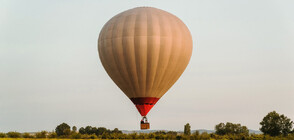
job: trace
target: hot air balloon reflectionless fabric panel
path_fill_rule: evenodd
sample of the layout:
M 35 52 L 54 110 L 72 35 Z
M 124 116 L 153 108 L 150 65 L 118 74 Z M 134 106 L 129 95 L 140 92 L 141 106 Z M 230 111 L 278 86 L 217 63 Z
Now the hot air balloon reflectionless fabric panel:
M 169 13 L 159 9 L 148 7 L 140 7 L 125 11 L 113 17 L 105 24 L 100 33 L 98 41 L 98 50 L 100 59 L 107 73 L 115 83 L 135 105 L 142 116 L 146 116 L 150 110 L 156 103 L 179 78 L 187 66 L 191 56 L 192 50 L 192 37 L 186 25 L 177 17 Z

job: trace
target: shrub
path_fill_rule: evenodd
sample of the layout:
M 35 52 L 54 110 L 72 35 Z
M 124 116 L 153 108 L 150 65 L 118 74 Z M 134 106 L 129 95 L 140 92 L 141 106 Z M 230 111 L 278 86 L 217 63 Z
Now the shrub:
M 29 133 L 23 133 L 22 136 L 24 138 L 34 138 L 34 136 Z
M 92 134 L 88 137 L 91 139 L 97 139 L 98 137 L 94 134 Z
M 200 139 L 209 140 L 210 139 L 210 135 L 206 132 L 204 132 L 200 135 Z
M 81 139 L 89 139 L 91 137 L 87 134 L 82 134 L 81 137 Z
M 21 133 L 17 132 L 8 132 L 7 135 L 9 138 L 20 138 L 21 137 Z
M 4 133 L 0 133 L 0 138 L 6 138 L 8 136 Z
M 72 139 L 81 139 L 82 137 L 83 136 L 79 133 L 72 133 L 71 136 Z
M 47 131 L 40 131 L 42 132 L 37 132 L 35 135 L 36 138 L 46 138 L 47 136 Z
M 57 138 L 57 134 L 54 132 L 52 132 L 48 134 L 48 138 Z

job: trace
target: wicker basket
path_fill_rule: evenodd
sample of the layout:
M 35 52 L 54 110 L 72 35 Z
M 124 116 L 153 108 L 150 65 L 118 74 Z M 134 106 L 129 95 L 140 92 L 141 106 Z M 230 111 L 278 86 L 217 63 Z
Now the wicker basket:
M 141 123 L 141 129 L 150 129 L 150 124 L 148 123 Z

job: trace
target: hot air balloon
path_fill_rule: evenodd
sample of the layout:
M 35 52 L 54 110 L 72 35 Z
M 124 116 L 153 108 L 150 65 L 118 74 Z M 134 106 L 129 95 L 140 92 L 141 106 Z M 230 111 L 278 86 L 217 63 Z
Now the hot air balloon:
M 189 30 L 181 20 L 175 16 L 165 11 L 156 8 L 146 7 L 138 7 L 123 12 L 113 17 L 106 23 L 99 34 L 98 43 L 98 48 L 99 56 L 103 66 L 108 74 L 115 83 L 134 104 L 143 118 L 141 122 L 141 129 L 149 129 L 149 125 L 146 116 L 150 110 L 158 101 L 179 78 L 188 64 L 192 53 L 192 38 Z

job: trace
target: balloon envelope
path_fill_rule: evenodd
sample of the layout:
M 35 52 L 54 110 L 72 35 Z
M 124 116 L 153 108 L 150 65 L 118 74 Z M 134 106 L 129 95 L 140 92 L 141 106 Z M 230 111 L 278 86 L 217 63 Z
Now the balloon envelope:
M 156 103 L 179 78 L 187 66 L 191 56 L 192 50 L 192 37 L 186 25 L 177 17 L 169 13 L 159 9 L 148 7 L 140 7 L 138 8 L 130 9 L 115 16 L 108 21 L 101 30 L 98 41 L 98 50 L 101 62 L 108 74 L 115 83 L 136 106 L 141 115 L 145 116 Z

